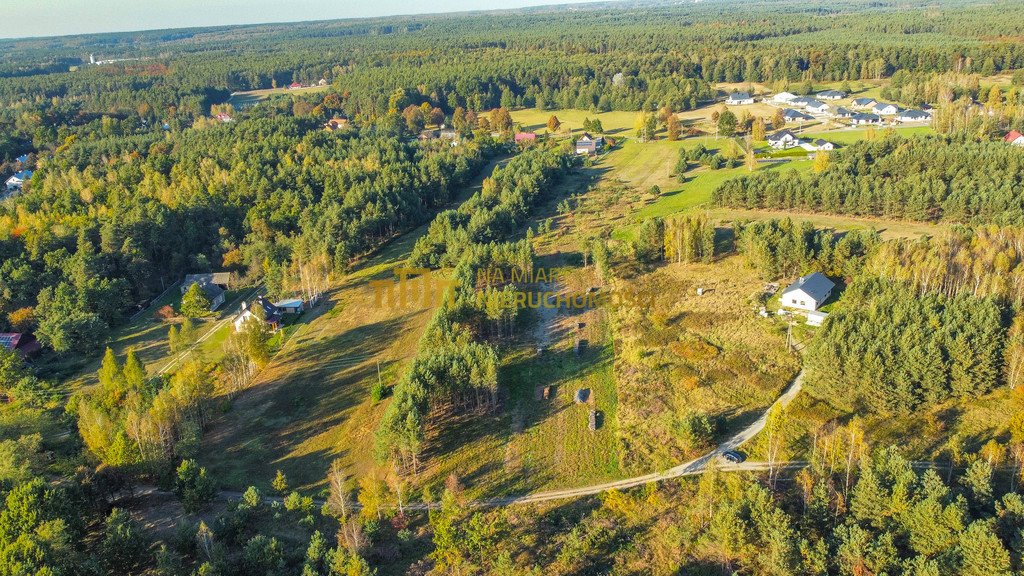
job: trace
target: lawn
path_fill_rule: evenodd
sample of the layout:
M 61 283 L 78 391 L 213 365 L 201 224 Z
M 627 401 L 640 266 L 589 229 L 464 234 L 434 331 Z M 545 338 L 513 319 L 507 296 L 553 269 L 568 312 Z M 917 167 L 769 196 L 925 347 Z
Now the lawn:
M 311 86 L 303 88 L 293 89 L 285 87 L 257 90 L 233 92 L 227 102 L 237 109 L 249 107 L 254 105 L 274 95 L 289 94 L 304 95 L 318 93 L 328 90 L 331 86 Z

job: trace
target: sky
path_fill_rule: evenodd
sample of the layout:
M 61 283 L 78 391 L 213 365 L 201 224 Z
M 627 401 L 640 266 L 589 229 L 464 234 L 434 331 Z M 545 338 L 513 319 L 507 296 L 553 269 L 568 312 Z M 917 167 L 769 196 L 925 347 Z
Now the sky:
M 409 0 L 0 0 L 0 8 L 7 23 L 0 37 L 31 37 L 221 25 L 357 18 L 389 15 L 499 9 L 596 0 L 435 0 L 431 2 L 416 2 Z

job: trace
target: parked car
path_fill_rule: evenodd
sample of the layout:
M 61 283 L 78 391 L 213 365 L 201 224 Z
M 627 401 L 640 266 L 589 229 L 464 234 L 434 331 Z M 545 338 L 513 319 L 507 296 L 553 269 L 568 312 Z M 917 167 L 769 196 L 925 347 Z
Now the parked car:
M 743 462 L 746 457 L 741 453 L 732 449 L 722 453 L 722 458 L 728 462 L 737 464 Z

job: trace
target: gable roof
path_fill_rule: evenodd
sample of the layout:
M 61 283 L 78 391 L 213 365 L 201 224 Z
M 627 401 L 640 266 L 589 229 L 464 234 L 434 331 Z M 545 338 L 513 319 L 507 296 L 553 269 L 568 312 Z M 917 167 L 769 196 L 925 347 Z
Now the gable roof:
M 854 120 L 875 121 L 880 121 L 881 117 L 876 114 L 870 113 L 857 113 L 850 117 Z
M 1013 142 L 1022 137 L 1024 137 L 1024 134 L 1022 134 L 1016 130 L 1012 130 L 1005 136 L 1004 141 L 1008 143 Z
M 819 138 L 814 141 L 814 144 L 819 147 L 824 145 L 831 144 L 830 142 Z
M 872 98 L 858 98 L 853 100 L 853 104 L 859 106 L 869 106 L 873 105 L 878 102 Z
M 752 98 L 750 94 L 746 92 L 734 92 L 728 96 L 728 100 L 744 100 Z
M 16 158 L 16 162 L 24 164 L 24 163 L 28 162 L 29 156 L 26 154 L 19 156 Z
M 896 109 L 897 112 L 899 112 L 901 108 L 894 104 L 882 102 L 877 102 L 873 107 L 873 111 L 877 113 L 887 109 L 891 107 Z
M 824 300 L 835 286 L 833 282 L 824 275 L 818 272 L 816 272 L 800 278 L 783 290 L 782 296 L 798 290 L 803 292 L 820 304 Z
M 788 120 L 794 119 L 803 120 L 810 120 L 814 118 L 802 112 L 788 108 L 783 110 L 783 117 Z
M 836 111 L 836 114 L 841 116 L 846 115 L 851 115 L 852 113 L 850 110 L 844 107 L 838 107 Z
M 827 97 L 842 98 L 846 96 L 846 94 L 840 91 L 832 90 L 826 90 L 818 93 L 817 94 L 818 97 Z
M 781 141 L 787 137 L 787 136 L 791 139 L 797 139 L 795 135 L 791 131 L 787 130 L 782 130 L 768 136 L 767 139 L 770 142 L 774 142 Z
M 0 348 L 5 348 L 12 351 L 16 349 L 22 337 L 22 333 L 0 333 Z
M 899 113 L 899 117 L 903 118 L 918 119 L 927 119 L 931 116 L 926 112 L 919 110 L 904 110 Z

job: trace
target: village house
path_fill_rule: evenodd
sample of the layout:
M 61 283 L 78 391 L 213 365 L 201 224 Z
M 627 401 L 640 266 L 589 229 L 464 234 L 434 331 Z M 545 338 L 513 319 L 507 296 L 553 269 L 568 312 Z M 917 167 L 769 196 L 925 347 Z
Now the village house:
M 10 351 L 16 352 L 23 358 L 27 358 L 37 353 L 41 350 L 41 345 L 36 338 L 32 334 L 22 333 L 0 333 L 0 348 L 6 349 Z
M 845 98 L 846 94 L 840 91 L 832 90 L 826 90 L 816 94 L 816 97 L 821 100 L 839 100 Z
M 806 103 L 805 108 L 807 111 L 813 114 L 827 114 L 831 109 L 829 105 L 819 101 L 815 99 L 810 100 L 812 101 Z
M 776 103 L 783 104 L 788 104 L 798 97 L 794 94 L 787 92 L 781 92 L 772 96 L 772 101 Z
M 330 132 L 334 132 L 348 127 L 349 123 L 348 119 L 342 118 L 333 118 L 324 124 L 324 129 Z
M 306 308 L 306 303 L 300 298 L 292 298 L 273 303 L 275 304 L 273 305 L 279 310 L 281 314 L 301 314 Z
M 263 296 L 259 296 L 250 304 L 243 302 L 241 312 L 234 318 L 233 323 L 236 331 L 240 331 L 248 321 L 256 321 L 261 314 L 255 310 L 262 310 L 263 320 L 271 330 L 275 331 L 281 327 L 281 311 L 272 303 Z
M 864 109 L 871 108 L 877 104 L 876 100 L 872 98 L 858 98 L 853 100 L 851 105 L 855 108 Z
M 859 113 L 851 116 L 850 118 L 852 125 L 866 125 L 873 124 L 877 125 L 882 123 L 881 117 L 876 114 L 870 113 Z
M 790 308 L 812 312 L 817 310 L 830 296 L 835 284 L 824 275 L 819 272 L 815 272 L 799 279 L 784 289 L 780 297 L 780 302 L 783 307 Z
M 29 159 L 29 158 L 28 154 L 24 154 L 19 156 L 15 159 L 15 160 L 18 164 L 23 165 L 28 163 Z
M 444 128 L 439 131 L 438 135 L 439 139 L 451 141 L 453 145 L 457 144 L 460 138 L 459 133 L 454 129 L 448 128 Z
M 576 143 L 576 154 L 581 155 L 594 155 L 603 147 L 604 143 L 603 137 L 600 136 L 594 137 L 588 133 L 584 133 Z
M 903 110 L 897 115 L 896 120 L 900 122 L 922 122 L 931 120 L 931 115 L 924 111 L 920 110 Z
M 1011 130 L 1004 138 L 1004 142 L 1012 145 L 1024 147 L 1024 135 L 1019 132 L 1015 130 Z
M 746 105 L 754 103 L 754 99 L 748 92 L 735 92 L 730 94 L 726 100 L 726 104 L 731 105 Z
M 844 107 L 838 107 L 835 112 L 835 115 L 840 118 L 851 118 L 854 114 L 854 112 Z
M 24 184 L 30 180 L 34 172 L 27 170 L 21 170 L 10 177 L 5 181 L 7 192 L 14 192 L 22 190 Z
M 439 131 L 432 129 L 426 129 L 419 132 L 418 139 L 421 141 L 427 141 L 437 139 L 439 136 Z
M 291 90 L 303 88 L 302 84 L 298 82 L 292 82 L 287 88 Z
M 783 130 L 770 135 L 767 139 L 768 144 L 773 148 L 778 149 L 788 149 L 800 145 L 800 140 L 793 133 L 788 130 Z
M 800 111 L 787 108 L 788 109 L 784 109 L 782 114 L 784 119 L 788 122 L 796 122 L 809 121 L 814 119 L 813 117 Z
M 816 139 L 813 143 L 817 151 L 829 151 L 834 150 L 835 146 L 834 144 L 830 142 L 823 139 Z
M 872 112 L 879 115 L 894 115 L 898 114 L 902 110 L 894 104 L 880 102 L 875 104 L 872 108 Z
M 227 272 L 221 272 L 217 273 L 193 274 L 186 275 L 180 287 L 181 293 L 184 295 L 193 284 L 197 284 L 210 302 L 210 311 L 216 311 L 224 302 L 229 284 L 231 280 L 231 275 Z
M 215 116 L 217 120 L 223 123 L 228 123 L 233 121 L 232 116 L 226 113 L 219 113 Z

